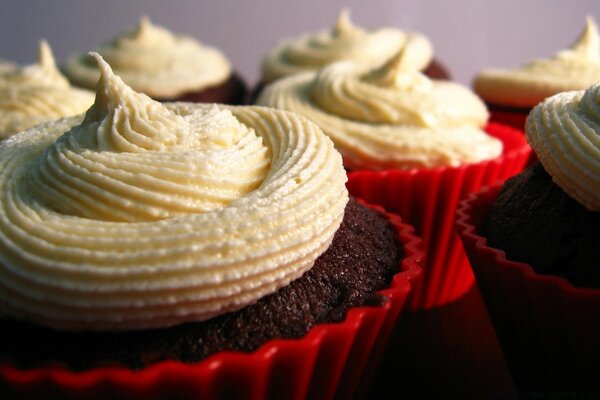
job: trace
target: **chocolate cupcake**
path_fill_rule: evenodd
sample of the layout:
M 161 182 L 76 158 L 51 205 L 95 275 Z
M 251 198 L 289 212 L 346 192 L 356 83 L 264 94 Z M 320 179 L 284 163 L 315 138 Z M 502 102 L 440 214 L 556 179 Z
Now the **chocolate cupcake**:
M 373 67 L 381 65 L 403 48 L 407 54 L 407 59 L 417 70 L 423 70 L 426 75 L 436 79 L 450 79 L 446 68 L 438 61 L 433 58 L 433 49 L 429 40 L 421 34 L 412 32 L 406 32 L 396 28 L 385 28 L 369 31 L 354 25 L 350 19 L 349 10 L 342 10 L 334 27 L 328 31 L 305 34 L 299 37 L 282 41 L 269 51 L 263 62 L 261 82 L 254 91 L 252 99 L 256 98 L 265 85 L 278 79 L 305 72 L 315 72 L 329 64 L 340 61 L 349 60 L 363 62 Z
M 352 194 L 400 215 L 412 224 L 423 238 L 428 257 L 422 285 L 416 289 L 412 301 L 412 308 L 429 308 L 445 304 L 458 298 L 470 288 L 474 279 L 455 232 L 451 229 L 455 208 L 460 198 L 481 185 L 511 176 L 522 169 L 530 151 L 521 133 L 500 125 L 486 125 L 488 114 L 483 102 L 467 88 L 449 81 L 431 80 L 415 68 L 402 50 L 382 66 L 375 68 L 349 61 L 331 64 L 316 73 L 304 73 L 279 80 L 267 86 L 259 98 L 257 103 L 301 113 L 317 123 L 332 140 L 344 159 L 344 165 L 349 171 L 348 188 Z
M 315 124 L 292 113 L 258 107 L 232 107 L 184 103 L 158 103 L 126 86 L 96 53 L 101 75 L 94 104 L 85 115 L 41 125 L 0 145 L 0 255 L 0 312 L 5 320 L 0 327 L 6 345 L 1 345 L 0 381 L 18 393 L 30 393 L 49 382 L 52 389 L 66 396 L 86 390 L 97 396 L 109 393 L 132 394 L 150 387 L 153 394 L 220 396 L 277 393 L 290 381 L 301 394 L 331 396 L 337 389 L 344 393 L 353 388 L 337 388 L 337 381 L 345 377 L 356 383 L 366 365 L 374 361 L 382 346 L 377 336 L 388 336 L 416 277 L 420 255 L 414 248 L 414 236 L 402 234 L 398 221 L 348 199 L 341 157 Z M 58 370 L 42 366 L 48 363 L 66 365 Z
M 592 18 L 588 16 L 584 30 L 569 49 L 559 51 L 553 57 L 534 61 L 517 68 L 509 69 L 491 69 L 482 71 L 474 80 L 474 89 L 486 102 L 491 112 L 491 120 L 509 124 L 523 131 L 526 118 L 531 109 L 545 98 L 564 91 L 577 90 L 583 90 L 600 80 L 600 39 L 597 27 Z
M 246 87 L 240 76 L 233 71 L 229 61 L 218 49 L 204 45 L 187 36 L 173 34 L 164 28 L 153 24 L 146 17 L 142 17 L 138 26 L 132 31 L 108 43 L 97 50 L 111 65 L 124 82 L 138 92 L 144 93 L 156 100 L 167 101 L 208 102 L 232 104 L 241 104 L 245 101 Z M 75 85 L 93 90 L 100 74 L 98 67 L 83 53 L 68 59 L 64 67 L 65 74 Z
M 600 354 L 597 339 L 600 334 L 600 224 L 600 83 L 584 91 L 566 92 L 550 97 L 534 108 L 527 119 L 526 135 L 540 162 L 505 183 L 502 189 L 497 186 L 466 201 L 458 214 L 458 225 L 480 287 L 517 384 L 521 390 L 599 391 L 600 387 Z
M 0 139 L 4 139 L 12 135 L 41 123 L 82 113 L 93 103 L 93 92 L 73 88 L 66 79 L 58 70 L 50 48 L 46 41 L 41 41 L 39 47 L 39 55 L 37 64 L 24 67 L 7 67 L 4 71 L 0 71 Z

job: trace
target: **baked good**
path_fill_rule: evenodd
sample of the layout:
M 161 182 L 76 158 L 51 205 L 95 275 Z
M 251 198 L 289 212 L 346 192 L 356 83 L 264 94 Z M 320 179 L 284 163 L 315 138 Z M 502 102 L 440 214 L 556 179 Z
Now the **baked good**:
M 517 384 L 520 390 L 597 391 L 600 387 L 600 352 L 596 343 L 600 330 L 600 268 L 598 261 L 600 238 L 599 223 L 600 213 L 599 181 L 600 161 L 600 105 L 600 84 L 596 84 L 584 91 L 564 92 L 548 98 L 534 108 L 527 119 L 526 136 L 540 162 L 505 183 L 503 187 L 497 186 L 466 201 L 458 215 L 458 225 L 480 287 Z
M 346 9 L 342 9 L 334 26 L 330 30 L 313 33 L 307 33 L 295 38 L 282 40 L 268 52 L 263 61 L 261 69 L 261 79 L 251 96 L 252 104 L 266 84 L 282 78 L 304 72 L 315 72 L 328 64 L 345 60 L 349 60 L 366 63 L 372 67 L 379 66 L 403 48 L 407 54 L 407 59 L 416 69 L 421 70 L 427 75 L 436 79 L 449 79 L 450 75 L 444 65 L 433 57 L 433 48 L 429 40 L 423 34 L 412 32 L 407 32 L 391 27 L 372 30 L 367 30 L 355 25 L 350 18 L 350 12 Z
M 99 55 L 94 55 L 101 71 L 95 102 L 86 114 L 41 125 L 0 145 L 0 209 L 0 314 L 21 321 L 2 324 L 3 336 L 14 343 L 1 347 L 9 362 L 0 367 L 0 377 L 16 390 L 28 390 L 26 367 L 33 367 L 34 384 L 49 379 L 59 392 L 68 395 L 74 389 L 38 363 L 61 362 L 84 373 L 61 370 L 77 388 L 124 393 L 137 390 L 149 373 L 156 391 L 172 389 L 169 379 L 181 369 L 191 374 L 174 393 L 214 394 L 219 392 L 220 374 L 243 370 L 250 359 L 254 368 L 227 381 L 238 390 L 278 390 L 286 379 L 297 380 L 303 392 L 335 391 L 341 374 L 356 378 L 377 348 L 376 334 L 388 335 L 417 274 L 419 253 L 405 247 L 405 275 L 391 279 L 401 260 L 395 228 L 383 217 L 348 199 L 341 159 L 328 138 L 312 122 L 291 113 L 256 107 L 232 107 L 183 103 L 158 103 L 126 86 Z M 373 301 L 376 324 L 364 322 L 352 327 L 344 323 L 328 328 L 324 322 L 338 322 Z M 308 329 L 317 324 L 324 339 L 293 342 L 291 348 L 274 343 L 266 356 L 257 347 L 270 345 L 272 338 L 305 340 Z M 46 337 L 56 347 L 69 346 L 63 352 L 44 345 L 34 350 L 22 339 Z M 272 362 L 298 364 L 280 374 L 267 374 Z M 373 293 L 391 285 L 400 302 Z M 121 365 L 115 370 L 97 366 L 103 360 Z M 314 367 L 320 369 L 320 378 L 304 379 Z M 255 352 L 229 358 L 232 350 Z M 330 353 L 324 362 L 313 357 L 320 352 Z M 364 330 L 366 342 L 355 337 L 357 329 Z M 102 385 L 84 378 L 102 375 Z M 345 368 L 345 361 L 356 358 L 356 366 Z M 224 365 L 214 370 L 215 359 Z M 124 368 L 130 379 L 121 379 Z M 262 389 L 251 386 L 256 379 Z M 322 377 L 332 381 L 321 385 Z
M 458 298 L 470 288 L 475 281 L 452 226 L 455 207 L 462 196 L 484 184 L 508 177 L 521 170 L 530 151 L 521 133 L 500 125 L 493 124 L 486 126 L 487 112 L 482 102 L 466 88 L 452 82 L 431 80 L 405 62 L 405 54 L 401 52 L 381 67 L 370 69 L 352 62 L 342 62 L 329 65 L 317 73 L 307 73 L 282 79 L 268 86 L 258 99 L 258 103 L 301 113 L 317 123 L 332 139 L 344 158 L 344 163 L 349 172 L 348 188 L 352 194 L 400 215 L 412 224 L 423 239 L 428 256 L 422 284 L 416 289 L 411 302 L 412 309 L 440 306 Z
M 160 26 L 152 24 L 147 17 L 142 17 L 137 27 L 133 30 L 113 40 L 96 50 L 108 61 L 123 80 L 136 91 L 146 94 L 156 100 L 167 101 L 211 102 L 233 104 L 241 104 L 245 101 L 246 89 L 245 84 L 239 75 L 234 72 L 228 60 L 220 50 L 207 46 L 188 36 L 174 34 Z M 64 72 L 73 83 L 84 88 L 93 89 L 100 74 L 98 67 L 84 53 L 69 58 L 64 67 Z
M 40 123 L 79 114 L 85 111 L 93 103 L 93 92 L 73 88 L 57 68 L 50 48 L 46 41 L 40 41 L 38 63 L 27 66 L 7 68 L 0 72 L 0 139 L 4 139 L 10 136 Z
M 486 102 L 490 108 L 492 121 L 504 122 L 523 130 L 526 118 L 530 110 L 545 98 L 564 91 L 585 89 L 600 80 L 600 38 L 596 24 L 592 18 L 588 16 L 585 28 L 570 48 L 558 52 L 550 58 L 536 60 L 516 68 L 504 69 L 491 69 L 482 71 L 474 80 L 474 89 Z

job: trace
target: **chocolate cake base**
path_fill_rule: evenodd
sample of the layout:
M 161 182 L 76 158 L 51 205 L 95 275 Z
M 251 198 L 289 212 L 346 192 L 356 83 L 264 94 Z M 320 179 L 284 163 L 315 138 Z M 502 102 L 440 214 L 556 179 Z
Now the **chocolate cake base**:
M 381 305 L 385 298 L 373 293 L 388 286 L 393 275 L 398 272 L 402 255 L 401 246 L 393 227 L 385 217 L 351 199 L 346 208 L 344 219 L 329 249 L 317 259 L 313 268 L 291 284 L 243 309 L 202 322 L 189 323 L 165 329 L 113 333 L 107 332 L 61 332 L 14 320 L 0 320 L 0 356 L 22 369 L 51 362 L 60 362 L 75 370 L 84 370 L 103 364 L 122 364 L 132 369 L 138 369 L 158 361 L 171 359 L 187 362 L 195 362 L 222 350 L 252 351 L 268 340 L 275 338 L 297 338 L 306 334 L 311 326 L 323 322 L 341 322 L 349 308 L 364 305 Z
M 520 174 L 507 181 L 495 202 L 492 206 L 482 227 L 482 232 L 491 247 L 505 250 L 508 259 L 525 262 L 531 265 L 537 273 L 562 276 L 576 286 L 600 288 L 600 212 L 591 212 L 566 194 L 552 179 L 538 162 Z
M 172 102 L 179 101 L 184 102 L 207 103 L 218 103 L 236 105 L 241 105 L 246 103 L 247 88 L 246 85 L 241 77 L 234 73 L 228 80 L 221 84 L 213 87 L 209 87 L 198 91 L 185 93 L 175 98 L 155 98 L 155 100 L 163 102 Z

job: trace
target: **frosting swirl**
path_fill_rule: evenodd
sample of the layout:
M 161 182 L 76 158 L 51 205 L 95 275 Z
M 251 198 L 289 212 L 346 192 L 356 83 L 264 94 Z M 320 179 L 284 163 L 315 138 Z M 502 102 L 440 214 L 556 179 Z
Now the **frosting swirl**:
M 342 10 L 334 27 L 329 31 L 307 34 L 297 38 L 283 41 L 274 47 L 265 58 L 262 68 L 262 77 L 265 82 L 270 82 L 283 77 L 309 71 L 315 71 L 335 61 L 350 60 L 365 62 L 373 66 L 378 66 L 387 60 L 401 49 L 405 49 L 407 60 L 416 69 L 422 70 L 431 62 L 433 55 L 432 45 L 427 38 L 422 35 L 415 33 L 404 32 L 398 29 L 386 28 L 373 31 L 367 31 L 353 24 L 347 10 Z
M 553 57 L 534 61 L 518 68 L 510 69 L 494 69 L 486 70 L 477 76 L 474 82 L 475 91 L 483 98 L 493 104 L 515 107 L 530 108 L 550 96 L 564 91 L 585 89 L 600 80 L 600 38 L 597 27 L 592 18 L 588 17 L 583 32 L 569 49 L 559 51 Z
M 62 76 L 57 68 L 51 50 L 46 41 L 41 41 L 39 48 L 38 63 L 21 68 L 12 69 L 0 74 L 0 140 L 13 134 L 29 128 L 40 123 L 84 112 L 93 103 L 93 93 L 86 91 L 72 88 L 66 79 Z
M 67 118 L 35 127 L 0 144 L 0 313 L 61 329 L 126 330 L 168 326 L 188 321 L 202 320 L 246 306 L 302 275 L 329 245 L 340 224 L 348 197 L 341 159 L 330 140 L 311 122 L 295 114 L 258 107 L 233 107 L 182 103 L 160 104 L 126 86 L 96 54 L 101 74 L 95 104 L 82 116 Z
M 446 81 L 434 81 L 417 71 L 407 59 L 404 50 L 377 69 L 367 68 L 363 65 L 347 61 L 332 64 L 316 73 L 306 73 L 284 79 L 267 86 L 258 100 L 259 104 L 295 111 L 308 117 L 319 125 L 333 140 L 348 167 L 356 169 L 382 169 L 391 168 L 402 169 L 457 165 L 495 157 L 501 153 L 502 144 L 481 130 L 488 118 L 487 110 L 481 101 L 465 87 Z
M 557 184 L 570 196 L 591 211 L 600 211 L 600 82 L 583 91 L 576 91 L 560 93 L 547 99 L 532 110 L 526 122 L 526 137 L 544 168 Z
M 97 50 L 123 80 L 136 91 L 144 93 L 156 99 L 164 99 L 175 98 L 187 92 L 196 91 L 221 84 L 228 79 L 231 73 L 230 63 L 219 50 L 202 44 L 190 37 L 174 34 L 162 27 L 152 24 L 147 17 L 142 17 L 137 27 L 132 31 L 103 46 Z M 100 74 L 97 66 L 85 54 L 69 58 L 65 66 L 65 74 L 77 85 L 88 88 L 94 88 Z

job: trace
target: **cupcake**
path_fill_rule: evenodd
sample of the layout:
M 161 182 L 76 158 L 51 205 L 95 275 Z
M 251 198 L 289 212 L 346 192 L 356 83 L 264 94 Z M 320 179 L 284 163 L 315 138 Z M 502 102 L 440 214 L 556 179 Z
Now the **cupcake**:
M 445 67 L 433 58 L 433 49 L 429 40 L 421 34 L 412 32 L 405 32 L 396 28 L 384 28 L 368 31 L 352 24 L 348 10 L 343 8 L 334 27 L 328 31 L 305 34 L 299 37 L 281 41 L 267 54 L 263 62 L 261 82 L 255 91 L 254 99 L 266 84 L 285 77 L 305 72 L 315 72 L 328 64 L 339 61 L 348 60 L 364 62 L 372 66 L 379 66 L 403 48 L 407 54 L 407 59 L 417 70 L 424 70 L 427 75 L 437 79 L 448 79 L 449 75 Z
M 152 396 L 240 397 L 349 396 L 365 369 L 373 366 L 418 275 L 422 253 L 414 247 L 418 240 L 394 217 L 349 199 L 341 157 L 315 124 L 292 113 L 264 108 L 157 102 L 125 85 L 98 54 L 94 55 L 101 71 L 95 102 L 86 114 L 40 125 L 0 144 L 0 312 L 1 316 L 0 383 L 21 396 L 39 395 Z M 352 383 L 337 387 L 340 380 Z
M 46 41 L 41 41 L 39 47 L 38 63 L 24 67 L 6 67 L 5 71 L 0 70 L 0 139 L 4 139 L 16 133 L 41 123 L 82 113 L 93 103 L 93 92 L 73 88 L 57 68 L 50 48 Z
M 190 37 L 174 34 L 162 27 L 152 24 L 148 18 L 142 17 L 137 28 L 96 49 L 111 65 L 124 82 L 138 92 L 144 93 L 156 100 L 165 101 L 208 102 L 232 104 L 241 104 L 245 101 L 246 87 L 242 79 L 233 71 L 229 61 L 218 49 L 204 45 Z M 65 74 L 75 85 L 93 90 L 98 79 L 100 72 L 96 64 L 90 61 L 85 53 L 68 59 L 64 68 Z
M 461 296 L 473 284 L 473 277 L 456 235 L 452 229 L 454 208 L 461 197 L 484 183 L 507 177 L 521 170 L 529 149 L 522 135 L 501 125 L 489 125 L 484 129 L 488 115 L 483 103 L 467 88 L 453 82 L 431 80 L 417 70 L 406 60 L 406 52 L 402 51 L 381 67 L 371 68 L 349 61 L 332 64 L 316 73 L 306 73 L 286 78 L 267 86 L 257 103 L 293 111 L 306 116 L 315 122 L 331 137 L 344 159 L 344 164 L 349 171 L 348 187 L 351 193 L 399 214 L 410 223 L 423 238 L 428 257 L 422 286 L 416 288 L 412 304 L 414 308 L 427 308 L 442 305 Z
M 597 27 L 592 18 L 588 16 L 585 28 L 578 38 L 569 49 L 559 51 L 553 57 L 534 61 L 517 68 L 509 69 L 491 69 L 482 71 L 474 80 L 474 90 L 486 101 L 491 112 L 491 120 L 506 123 L 523 130 L 526 118 L 531 109 L 545 98 L 564 91 L 585 89 L 600 80 L 600 39 Z
M 17 67 L 14 63 L 0 59 L 0 74 L 2 74 L 10 71 L 14 71 Z
M 596 344 L 600 333 L 600 189 L 600 83 L 584 91 L 564 92 L 547 99 L 533 109 L 526 123 L 526 136 L 540 161 L 502 185 L 497 185 L 463 202 L 458 212 L 458 227 L 499 339 L 520 390 L 585 391 L 597 392 L 600 388 L 600 347 Z

